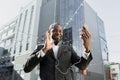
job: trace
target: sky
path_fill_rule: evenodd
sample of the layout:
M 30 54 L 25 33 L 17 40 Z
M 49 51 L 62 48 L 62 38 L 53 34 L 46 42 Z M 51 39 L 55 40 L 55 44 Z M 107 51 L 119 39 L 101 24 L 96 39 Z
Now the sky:
M 87 3 L 88 1 L 88 3 L 94 10 L 98 15 L 104 22 L 105 29 L 107 42 L 109 55 L 109 61 L 112 62 L 116 62 L 120 63 L 120 47 L 119 49 L 120 41 L 119 43 L 120 39 L 120 21 L 119 23 L 120 19 L 120 0 L 86 0 Z M 31 2 L 33 0 L 0 0 L 0 26 L 2 26 L 8 22 L 15 17 L 16 17 L 19 12 L 21 8 L 22 7 L 23 7 Z

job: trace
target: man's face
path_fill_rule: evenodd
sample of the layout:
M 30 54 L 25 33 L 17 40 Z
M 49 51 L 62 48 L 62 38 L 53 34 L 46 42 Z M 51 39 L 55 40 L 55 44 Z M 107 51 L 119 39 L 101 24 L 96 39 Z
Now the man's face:
M 53 30 L 52 33 L 52 39 L 53 39 L 55 44 L 58 44 L 62 37 L 63 33 L 62 27 L 60 25 L 56 25 Z

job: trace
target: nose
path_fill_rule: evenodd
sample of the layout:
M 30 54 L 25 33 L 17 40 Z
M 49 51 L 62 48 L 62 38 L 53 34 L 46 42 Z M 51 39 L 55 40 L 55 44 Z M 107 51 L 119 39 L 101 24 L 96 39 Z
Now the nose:
M 59 31 L 55 31 L 55 34 L 58 35 L 61 33 Z

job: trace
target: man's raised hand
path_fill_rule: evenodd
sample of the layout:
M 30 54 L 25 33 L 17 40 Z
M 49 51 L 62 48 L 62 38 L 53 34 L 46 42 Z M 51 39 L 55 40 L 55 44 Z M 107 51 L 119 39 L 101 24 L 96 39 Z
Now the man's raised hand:
M 43 49 L 42 49 L 44 53 L 45 53 L 52 48 L 52 47 L 54 43 L 54 41 L 51 42 L 50 39 L 50 33 L 48 32 L 45 33 L 46 38 L 45 41 L 46 39 L 45 44 Z

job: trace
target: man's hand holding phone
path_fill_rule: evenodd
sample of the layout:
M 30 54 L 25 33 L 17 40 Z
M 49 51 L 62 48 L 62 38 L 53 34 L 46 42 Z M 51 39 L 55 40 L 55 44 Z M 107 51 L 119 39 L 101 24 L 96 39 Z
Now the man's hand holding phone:
M 87 25 L 84 25 L 81 30 L 80 34 L 82 41 L 83 39 L 83 45 L 86 53 L 87 51 L 87 54 L 90 50 L 90 46 L 91 36 L 88 30 L 88 29 Z
M 52 47 L 54 43 L 54 41 L 51 42 L 50 39 L 51 38 L 50 33 L 48 30 L 45 34 L 46 39 L 45 40 L 45 44 L 43 49 L 42 49 L 44 53 L 45 53 L 52 48 Z

